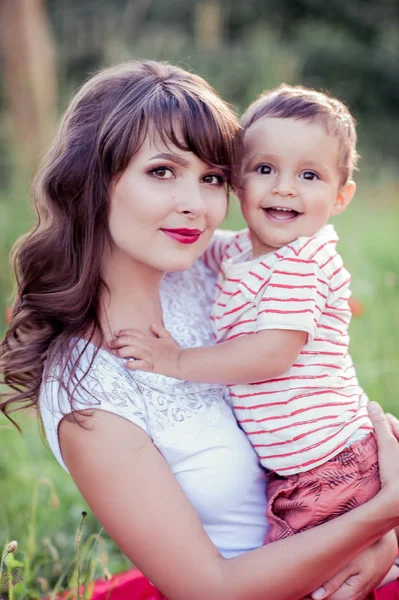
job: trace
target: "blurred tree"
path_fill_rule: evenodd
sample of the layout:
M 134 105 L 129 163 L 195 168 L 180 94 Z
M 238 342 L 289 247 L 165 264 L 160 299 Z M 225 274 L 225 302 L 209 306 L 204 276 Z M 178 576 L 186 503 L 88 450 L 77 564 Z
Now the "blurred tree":
M 201 51 L 207 50 L 216 51 L 220 48 L 222 41 L 222 12 L 220 0 L 197 0 L 196 4 L 195 23 L 195 35 L 197 48 Z
M 397 108 L 399 101 L 399 0 L 298 0 L 169 0 L 40 0 L 0 0 L 0 5 L 9 6 L 17 13 L 20 5 L 43 6 L 45 1 L 57 45 L 61 108 L 66 105 L 72 92 L 91 74 L 104 65 L 136 57 L 170 60 L 187 68 L 192 68 L 210 81 L 226 99 L 242 109 L 264 89 L 283 81 L 328 90 L 348 104 L 360 123 L 359 134 L 362 154 L 365 146 L 383 158 L 399 158 Z M 0 132 L 0 174 L 7 148 L 7 139 Z M 0 119 L 4 119 L 5 110 L 1 111 L 5 92 L 0 82 Z M 20 46 L 18 35 L 14 37 L 15 50 Z
M 56 73 L 54 44 L 50 32 L 44 0 L 0 0 L 0 49 L 3 59 L 5 95 L 9 103 L 12 135 L 15 143 L 15 159 L 19 169 L 29 173 L 37 166 L 40 155 L 47 146 L 54 130 L 56 115 L 57 80 Z

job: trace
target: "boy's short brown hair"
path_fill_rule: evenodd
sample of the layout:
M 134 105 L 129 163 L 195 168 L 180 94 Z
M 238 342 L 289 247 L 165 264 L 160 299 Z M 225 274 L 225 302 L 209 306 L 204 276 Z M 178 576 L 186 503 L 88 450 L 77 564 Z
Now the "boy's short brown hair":
M 321 122 L 325 127 L 328 133 L 339 139 L 340 147 L 339 168 L 341 172 L 341 184 L 344 185 L 352 176 L 353 170 L 356 169 L 359 156 L 356 150 L 357 137 L 355 120 L 345 105 L 340 101 L 324 93 L 300 86 L 293 86 L 282 84 L 276 88 L 266 91 L 248 107 L 241 120 L 244 132 L 258 119 L 266 116 L 277 118 L 292 118 L 296 119 Z

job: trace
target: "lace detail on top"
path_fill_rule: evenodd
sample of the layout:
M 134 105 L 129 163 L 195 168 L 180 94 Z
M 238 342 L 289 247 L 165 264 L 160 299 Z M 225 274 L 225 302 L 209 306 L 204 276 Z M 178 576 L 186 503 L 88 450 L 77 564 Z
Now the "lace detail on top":
M 101 348 L 97 353 L 88 373 L 74 394 L 74 403 L 77 410 L 86 408 L 91 409 L 98 407 L 115 412 L 140 425 L 150 436 L 156 444 L 163 447 L 176 446 L 181 439 L 181 427 L 174 428 L 186 421 L 185 436 L 196 436 L 203 428 L 215 423 L 224 415 L 231 412 L 230 396 L 226 387 L 214 384 L 196 383 L 184 381 L 158 374 L 141 371 L 130 372 L 124 365 L 124 361 Z M 183 347 L 197 346 L 214 343 L 209 317 L 215 286 L 215 277 L 200 259 L 188 272 L 166 274 L 161 286 L 161 299 L 165 326 Z M 79 339 L 72 357 L 72 364 L 87 344 L 85 351 L 79 360 L 78 376 L 82 376 L 90 365 L 96 346 Z M 71 411 L 70 406 L 60 386 L 58 395 L 60 412 L 65 415 Z M 47 383 L 60 381 L 61 367 L 51 369 L 46 379 Z M 68 376 L 67 371 L 64 375 L 64 382 Z

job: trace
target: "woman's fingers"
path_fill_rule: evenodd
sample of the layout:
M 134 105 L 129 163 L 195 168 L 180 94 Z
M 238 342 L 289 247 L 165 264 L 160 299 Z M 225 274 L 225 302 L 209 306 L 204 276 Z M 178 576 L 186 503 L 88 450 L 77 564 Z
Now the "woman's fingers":
M 386 417 L 393 433 L 398 440 L 399 440 L 399 422 L 398 418 L 390 413 L 386 413 Z
M 399 514 L 399 445 L 398 440 L 395 436 L 388 421 L 379 404 L 372 402 L 368 402 L 368 412 L 374 428 L 377 439 L 378 447 L 378 452 L 379 472 L 381 484 L 381 490 L 388 494 L 390 509 L 395 511 L 394 517 L 397 518 Z
M 353 572 L 352 565 L 350 564 L 345 567 L 345 568 L 338 572 L 335 576 L 331 578 L 320 587 L 311 594 L 310 597 L 313 600 L 320 600 L 328 597 L 340 588 L 345 581 L 351 576 Z
M 375 402 L 368 402 L 368 412 L 376 434 L 378 443 L 379 451 L 383 451 L 385 447 L 387 449 L 393 448 L 398 452 L 399 447 L 396 438 L 388 421 L 380 405 Z

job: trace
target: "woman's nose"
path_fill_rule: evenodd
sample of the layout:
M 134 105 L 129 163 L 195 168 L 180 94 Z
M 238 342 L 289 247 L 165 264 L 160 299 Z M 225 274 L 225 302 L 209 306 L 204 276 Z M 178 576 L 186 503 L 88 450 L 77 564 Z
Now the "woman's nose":
M 182 191 L 178 209 L 179 211 L 192 218 L 196 218 L 205 214 L 206 210 L 206 203 L 205 203 L 200 185 L 195 185 L 185 187 Z

